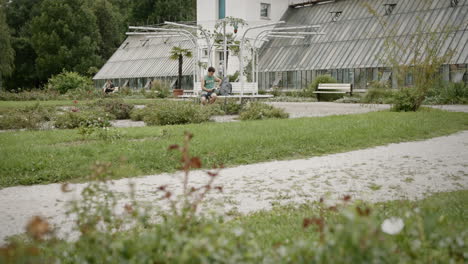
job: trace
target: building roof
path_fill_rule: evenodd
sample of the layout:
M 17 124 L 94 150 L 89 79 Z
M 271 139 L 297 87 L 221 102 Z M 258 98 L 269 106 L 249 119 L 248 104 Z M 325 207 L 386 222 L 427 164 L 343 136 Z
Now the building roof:
M 192 47 L 191 42 L 181 37 L 155 38 L 147 38 L 143 35 L 134 35 L 127 38 L 113 55 L 93 78 L 94 80 L 105 79 L 130 78 L 159 77 L 164 76 L 178 76 L 178 61 L 170 60 L 169 58 L 171 50 L 173 46 L 181 46 L 182 48 L 191 49 Z M 190 58 L 184 58 L 183 67 L 183 75 L 189 75 L 193 74 L 195 57 Z
M 321 25 L 325 35 L 313 36 L 306 40 L 298 39 L 276 39 L 266 43 L 260 53 L 259 71 L 266 72 L 304 70 L 384 67 L 380 59 L 386 38 L 393 35 L 401 43 L 408 43 L 411 36 L 415 34 L 419 19 L 433 31 L 438 27 L 451 26 L 456 26 L 457 30 L 444 42 L 441 53 L 451 49 L 456 51 L 449 64 L 468 64 L 468 0 L 458 0 L 458 7 L 451 7 L 451 0 L 342 0 L 337 2 L 296 8 L 289 8 L 282 19 L 291 25 L 306 24 Z M 366 2 L 381 15 L 385 15 L 386 4 L 396 4 L 391 14 L 386 16 L 391 28 L 395 28 L 395 31 L 384 31 L 376 16 L 371 14 L 365 6 Z M 336 22 L 332 22 L 332 16 L 338 12 L 342 12 Z

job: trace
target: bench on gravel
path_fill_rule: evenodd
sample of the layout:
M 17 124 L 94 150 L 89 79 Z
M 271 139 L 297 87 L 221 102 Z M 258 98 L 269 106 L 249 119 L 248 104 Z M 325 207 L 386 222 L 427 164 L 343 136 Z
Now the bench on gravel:
M 320 94 L 349 94 L 351 97 L 353 94 L 353 92 L 365 92 L 365 90 L 353 90 L 353 88 L 352 84 L 342 83 L 320 83 L 318 86 L 317 90 L 312 93 L 317 94 L 317 98 L 319 101 L 320 97 Z
M 265 98 L 270 98 L 274 95 L 258 95 L 258 83 L 250 83 L 246 82 L 244 85 L 243 98 L 252 98 L 256 99 Z M 200 97 L 202 91 L 201 88 L 201 82 L 195 82 L 193 90 L 184 90 L 184 94 L 178 97 L 181 98 L 196 98 Z M 231 95 L 227 95 L 223 96 L 218 94 L 218 98 L 241 98 L 241 84 L 242 83 L 238 82 L 231 83 L 232 87 L 232 91 Z

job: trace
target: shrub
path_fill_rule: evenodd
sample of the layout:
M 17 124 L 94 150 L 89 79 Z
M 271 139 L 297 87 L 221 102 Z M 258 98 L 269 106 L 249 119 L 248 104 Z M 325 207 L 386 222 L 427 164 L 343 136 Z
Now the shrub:
M 152 83 L 151 87 L 149 91 L 142 90 L 142 94 L 147 98 L 166 98 L 170 96 L 171 94 L 170 87 L 168 83 L 160 80 L 153 80 Z
M 272 89 L 271 93 L 274 97 L 278 97 L 282 95 L 281 88 L 276 86 Z
M 0 114 L 0 129 L 36 129 L 40 128 L 43 122 L 50 121 L 53 117 L 54 113 L 54 109 L 50 107 L 46 107 L 40 106 L 38 103 L 32 106 L 16 109 L 6 110 Z
M 10 92 L 6 92 L 0 91 L 0 101 L 43 101 L 52 100 L 63 99 L 58 92 L 54 91 L 37 90 L 23 91 L 19 90 L 21 91 Z
M 134 108 L 130 113 L 130 119 L 133 121 L 143 121 L 143 119 L 146 114 L 148 108 L 152 108 L 148 106 L 146 108 L 142 108 L 140 109 Z
M 102 108 L 103 111 L 110 114 L 116 118 L 119 119 L 129 119 L 130 117 L 130 113 L 134 107 L 132 104 L 129 104 L 125 103 L 123 99 L 101 99 L 96 101 L 93 105 Z
M 400 112 L 417 111 L 419 107 L 418 103 L 417 102 L 421 96 L 420 91 L 413 88 L 404 88 L 394 93 L 392 101 L 393 101 L 392 111 Z
M 92 126 L 97 127 L 95 126 L 102 127 L 110 127 L 110 120 L 115 119 L 115 117 L 107 113 L 99 111 L 92 111 L 88 110 L 86 111 L 68 111 L 61 115 L 56 116 L 55 121 L 55 127 L 63 129 L 72 129 L 82 127 Z
M 241 112 L 245 105 L 246 104 L 240 103 L 236 100 L 228 100 L 225 105 L 224 102 L 222 107 L 225 113 L 229 115 L 237 115 Z
M 81 87 L 76 89 L 70 90 L 65 95 L 69 98 L 67 99 L 76 100 L 89 100 L 97 98 L 101 98 L 105 95 L 101 92 L 102 91 L 91 86 L 87 86 L 85 87 Z
M 69 72 L 65 71 L 61 73 L 50 78 L 47 85 L 48 90 L 58 91 L 61 94 L 66 94 L 69 90 L 80 89 L 84 89 L 86 90 L 93 86 L 91 79 L 87 78 L 75 72 Z
M 307 97 L 316 97 L 316 96 L 313 92 L 317 90 L 319 84 L 324 83 L 337 83 L 337 80 L 335 79 L 330 75 L 320 75 L 315 78 L 315 80 L 303 91 L 303 95 Z
M 363 100 L 361 99 L 363 98 L 354 96 L 352 97 L 344 96 L 344 97 L 339 99 L 334 102 L 339 103 L 359 103 Z
M 283 109 L 276 108 L 270 105 L 263 103 L 256 102 L 252 102 L 241 112 L 240 117 L 241 120 L 260 120 L 274 118 L 288 118 L 290 114 L 286 113 Z
M 180 124 L 197 123 L 201 123 L 209 120 L 210 116 L 210 112 L 201 105 L 187 102 L 171 101 L 164 101 L 156 106 L 149 108 L 143 120 L 147 125 L 171 125 Z
M 392 103 L 392 101 L 394 97 L 394 93 L 395 91 L 389 88 L 385 85 L 381 84 L 377 82 L 373 82 L 367 92 L 362 99 L 361 102 L 366 103 L 370 103 L 385 104 Z
M 436 85 L 429 90 L 426 98 L 425 103 L 430 104 L 468 104 L 468 85 L 462 82 L 458 83 L 441 83 Z

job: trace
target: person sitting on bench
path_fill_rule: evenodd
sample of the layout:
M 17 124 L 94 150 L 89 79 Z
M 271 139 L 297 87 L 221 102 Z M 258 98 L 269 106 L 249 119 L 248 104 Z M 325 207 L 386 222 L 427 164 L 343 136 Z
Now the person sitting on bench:
M 201 83 L 202 92 L 201 97 L 201 101 L 203 105 L 206 105 L 207 103 L 211 104 L 215 102 L 217 97 L 217 96 L 215 92 L 215 82 L 218 82 L 218 87 L 222 80 L 217 77 L 214 75 L 215 71 L 214 67 L 209 67 L 208 70 L 208 74 L 204 76 L 204 77 Z
M 105 94 L 112 93 L 115 91 L 115 86 L 111 80 L 107 80 L 107 81 L 104 88 L 104 92 Z

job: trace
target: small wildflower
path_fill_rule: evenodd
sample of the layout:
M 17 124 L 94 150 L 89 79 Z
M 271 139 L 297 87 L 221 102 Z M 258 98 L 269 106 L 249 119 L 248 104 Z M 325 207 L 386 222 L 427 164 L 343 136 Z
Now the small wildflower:
M 218 176 L 218 173 L 208 172 L 207 173 L 208 175 L 212 177 L 214 177 Z
M 175 150 L 180 148 L 179 145 L 175 145 L 177 144 L 169 146 L 168 150 Z
M 240 236 L 244 233 L 244 230 L 242 228 L 238 227 L 237 227 L 232 230 L 235 236 L 239 237 Z
M 370 213 L 370 208 L 367 207 L 364 209 L 360 207 L 356 207 L 356 210 L 360 216 L 368 216 Z
M 125 211 L 128 213 L 132 213 L 133 212 L 133 208 L 130 204 L 126 204 L 124 207 Z
M 26 230 L 29 235 L 35 239 L 38 240 L 51 231 L 50 228 L 49 224 L 46 220 L 39 216 L 36 216 L 31 219 L 27 225 Z
M 346 195 L 342 198 L 344 199 L 342 200 L 346 202 L 351 200 L 351 196 L 350 195 Z
M 194 168 L 201 168 L 202 164 L 199 158 L 197 157 L 193 157 L 191 160 L 191 167 Z
M 391 235 L 395 235 L 401 232 L 404 226 L 404 223 L 402 219 L 393 217 L 385 220 L 384 221 L 381 226 L 381 228 L 383 232 Z

